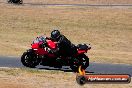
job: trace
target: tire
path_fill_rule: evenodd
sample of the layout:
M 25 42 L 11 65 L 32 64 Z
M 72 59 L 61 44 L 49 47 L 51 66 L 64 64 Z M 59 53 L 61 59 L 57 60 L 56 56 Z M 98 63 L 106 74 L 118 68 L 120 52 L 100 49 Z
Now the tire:
M 81 54 L 83 55 L 80 55 L 80 60 L 82 68 L 82 69 L 86 69 L 89 65 L 89 59 L 85 54 Z
M 79 66 L 82 66 L 82 70 L 83 68 L 85 70 L 89 65 L 89 59 L 85 54 L 81 54 L 83 55 L 80 55 L 75 59 L 72 61 L 70 68 L 71 68 L 73 72 L 80 72 L 78 70 Z
M 7 0 L 8 3 L 12 3 L 12 0 Z
M 23 0 L 20 0 L 19 3 L 19 4 L 23 4 Z
M 80 65 L 79 60 L 76 58 L 74 58 L 71 63 L 70 68 L 71 68 L 73 72 L 78 72 L 78 69 Z
M 22 56 L 21 57 L 21 61 L 23 65 L 27 67 L 34 68 L 40 63 L 40 61 L 37 57 L 36 55 L 31 52 L 24 52 Z
M 8 4 L 10 2 L 16 4 L 22 4 L 23 2 L 23 0 L 8 0 Z

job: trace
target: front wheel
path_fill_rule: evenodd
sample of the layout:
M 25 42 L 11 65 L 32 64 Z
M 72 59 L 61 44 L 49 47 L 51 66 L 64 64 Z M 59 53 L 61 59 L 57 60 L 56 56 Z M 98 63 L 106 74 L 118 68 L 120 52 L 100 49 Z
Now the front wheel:
M 24 66 L 32 68 L 36 67 L 40 62 L 40 61 L 35 54 L 34 54 L 30 52 L 24 52 L 22 56 L 21 57 L 21 61 Z
M 12 3 L 12 0 L 7 0 L 8 3 Z

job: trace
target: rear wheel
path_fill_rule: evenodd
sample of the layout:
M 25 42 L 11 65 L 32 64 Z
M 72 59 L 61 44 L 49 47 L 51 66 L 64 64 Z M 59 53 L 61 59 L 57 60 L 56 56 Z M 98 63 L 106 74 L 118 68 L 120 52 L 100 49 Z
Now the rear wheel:
M 73 72 L 78 72 L 78 69 L 80 65 L 79 64 L 79 60 L 77 58 L 73 58 L 72 62 L 71 63 L 70 68 L 71 68 Z
M 89 65 L 89 59 L 84 53 L 83 55 L 79 55 L 78 57 L 73 59 L 71 66 L 70 66 L 73 71 L 74 72 L 78 72 L 79 65 L 80 66 L 81 66 L 83 67 L 81 68 L 85 70 Z
M 40 61 L 35 54 L 34 54 L 30 52 L 24 52 L 22 56 L 21 57 L 21 61 L 24 66 L 32 68 L 36 67 L 40 62 Z
M 89 58 L 84 54 L 82 55 L 80 55 L 80 60 L 82 68 L 82 69 L 86 69 L 89 65 Z
M 23 4 L 23 0 L 20 0 L 19 3 L 19 4 Z

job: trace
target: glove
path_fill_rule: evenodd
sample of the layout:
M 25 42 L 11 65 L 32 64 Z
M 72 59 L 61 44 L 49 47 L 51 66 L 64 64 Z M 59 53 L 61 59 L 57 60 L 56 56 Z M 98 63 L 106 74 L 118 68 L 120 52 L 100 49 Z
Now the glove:
M 41 45 L 42 48 L 45 48 L 47 45 L 46 41 L 43 41 Z
M 59 48 L 52 50 L 55 54 L 56 53 L 59 51 Z

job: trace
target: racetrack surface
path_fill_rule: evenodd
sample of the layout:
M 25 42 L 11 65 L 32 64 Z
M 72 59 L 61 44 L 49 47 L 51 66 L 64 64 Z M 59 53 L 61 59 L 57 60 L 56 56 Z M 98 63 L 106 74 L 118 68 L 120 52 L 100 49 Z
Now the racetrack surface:
M 132 4 L 53 4 L 39 3 L 33 3 L 23 2 L 23 4 L 22 5 L 20 4 L 22 6 L 45 6 L 43 7 L 50 6 L 59 6 L 63 7 L 61 6 L 68 7 L 117 7 L 121 8 L 119 7 L 127 8 L 131 8 L 132 6 Z M 7 4 L 9 3 L 1 1 L 0 3 Z M 16 5 L 17 5 L 17 4 L 16 3 Z
M 38 5 L 43 6 L 82 6 L 95 7 L 118 7 L 122 6 L 127 7 L 132 7 L 132 4 L 50 4 L 36 3 L 22 3 L 25 5 L 33 5 L 40 6 Z
M 111 64 L 97 63 L 90 63 L 90 65 L 86 70 L 86 72 L 92 73 L 107 74 L 130 74 L 132 77 L 132 65 L 118 64 Z M 4 56 L 0 57 L 0 67 L 7 67 L 16 68 L 20 68 L 25 67 L 21 64 L 20 57 L 2 57 Z M 57 69 L 52 67 L 44 66 L 40 66 L 40 65 L 36 67 L 36 69 L 47 70 L 59 70 L 67 72 L 71 72 L 71 69 L 69 67 L 65 66 L 64 65 L 62 69 Z

